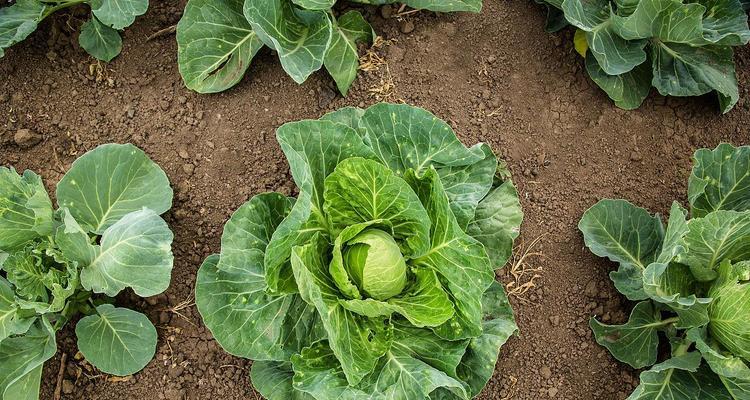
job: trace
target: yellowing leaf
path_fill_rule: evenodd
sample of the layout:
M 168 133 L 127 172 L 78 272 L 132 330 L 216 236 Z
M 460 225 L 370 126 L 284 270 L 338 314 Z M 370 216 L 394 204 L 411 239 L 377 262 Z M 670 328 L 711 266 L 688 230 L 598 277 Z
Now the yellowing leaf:
M 577 29 L 574 35 L 574 45 L 576 52 L 580 54 L 584 58 L 586 57 L 586 53 L 588 49 L 588 43 L 586 37 L 586 32 L 580 29 Z

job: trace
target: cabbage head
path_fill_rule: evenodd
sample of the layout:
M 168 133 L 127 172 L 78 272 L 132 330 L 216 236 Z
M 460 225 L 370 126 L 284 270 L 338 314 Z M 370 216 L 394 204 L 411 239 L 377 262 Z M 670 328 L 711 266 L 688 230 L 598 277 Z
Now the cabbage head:
M 407 105 L 379 104 L 366 109 L 345 108 L 318 119 L 288 123 L 277 129 L 277 137 L 299 191 L 295 199 L 275 192 L 256 195 L 236 211 L 224 227 L 220 254 L 208 257 L 197 274 L 196 303 L 204 321 L 222 347 L 231 354 L 253 360 L 251 376 L 255 389 L 268 399 L 468 399 L 477 396 L 492 375 L 501 346 L 518 329 L 503 287 L 495 281 L 495 271 L 507 262 L 522 219 L 517 192 L 488 145 L 463 146 L 448 125 L 425 110 Z

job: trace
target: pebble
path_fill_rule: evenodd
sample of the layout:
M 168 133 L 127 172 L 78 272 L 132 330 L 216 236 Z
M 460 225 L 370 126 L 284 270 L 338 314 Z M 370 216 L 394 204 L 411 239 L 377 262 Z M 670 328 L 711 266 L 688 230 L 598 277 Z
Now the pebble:
M 74 385 L 70 380 L 64 379 L 62 382 L 62 392 L 67 395 L 69 395 L 73 393 L 75 388 Z
M 405 34 L 409 34 L 415 30 L 415 26 L 413 22 L 411 21 L 404 21 L 400 26 L 400 31 Z
M 552 374 L 551 369 L 547 366 L 543 366 L 540 370 L 541 375 L 546 379 L 548 379 L 550 378 Z
M 548 393 L 549 397 L 556 397 L 556 396 L 558 393 L 558 389 L 554 387 L 548 389 Z
M 35 132 L 29 129 L 18 129 L 15 134 L 14 139 L 15 143 L 22 148 L 29 148 L 34 146 L 42 141 L 42 136 Z
M 634 151 L 630 153 L 630 160 L 633 161 L 641 161 L 642 159 L 641 153 Z
M 194 171 L 195 167 L 193 164 L 187 163 L 183 165 L 183 171 L 188 174 L 192 174 Z

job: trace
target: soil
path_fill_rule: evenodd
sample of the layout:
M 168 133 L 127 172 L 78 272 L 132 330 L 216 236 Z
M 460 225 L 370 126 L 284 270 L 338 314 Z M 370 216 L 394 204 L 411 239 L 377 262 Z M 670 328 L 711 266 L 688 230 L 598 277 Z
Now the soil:
M 220 95 L 199 95 L 184 88 L 176 64 L 176 45 L 173 34 L 147 40 L 150 35 L 179 21 L 183 1 L 153 1 L 149 11 L 124 33 L 124 52 L 110 64 L 98 64 L 80 49 L 70 27 L 80 23 L 77 12 L 46 22 L 32 37 L 8 51 L 0 66 L 0 164 L 40 172 L 50 191 L 76 157 L 104 142 L 132 142 L 144 149 L 167 173 L 176 191 L 175 206 L 165 217 L 175 232 L 173 282 L 166 294 L 143 301 L 127 295 L 118 300 L 145 312 L 158 326 L 160 337 L 156 358 L 141 372 L 125 380 L 100 375 L 77 354 L 72 328 L 60 333 L 58 355 L 45 366 L 41 399 L 52 399 L 63 352 L 66 356 L 62 399 L 257 399 L 248 379 L 249 362 L 225 354 L 207 331 L 191 301 L 196 271 L 204 257 L 218 251 L 222 226 L 231 213 L 251 196 L 269 189 L 291 194 L 294 186 L 285 160 L 274 138 L 274 130 L 285 122 L 318 116 L 346 105 L 366 106 L 381 100 L 402 101 L 425 107 L 452 124 L 463 143 L 488 142 L 509 164 L 521 195 L 525 216 L 518 252 L 530 249 L 526 271 L 502 272 L 498 278 L 518 292 L 512 299 L 521 332 L 504 347 L 494 375 L 481 399 L 624 399 L 637 383 L 637 372 L 617 362 L 593 341 L 587 322 L 593 314 L 611 323 L 625 320 L 631 305 L 615 291 L 606 274 L 615 266 L 588 253 L 575 226 L 583 211 L 602 197 L 626 198 L 655 212 L 666 212 L 673 198 L 684 203 L 693 150 L 727 141 L 738 145 L 750 143 L 750 48 L 738 50 L 736 60 L 742 99 L 733 111 L 721 117 L 714 95 L 685 99 L 651 96 L 638 111 L 622 112 L 587 78 L 580 57 L 573 51 L 571 31 L 549 35 L 542 30 L 545 11 L 531 1 L 486 0 L 484 13 L 443 15 L 426 12 L 411 14 L 404 19 L 388 18 L 393 9 L 363 8 L 383 39 L 370 58 L 372 70 L 362 73 L 345 100 L 335 93 L 331 79 L 321 71 L 300 87 L 284 74 L 274 54 L 262 50 L 240 85 Z

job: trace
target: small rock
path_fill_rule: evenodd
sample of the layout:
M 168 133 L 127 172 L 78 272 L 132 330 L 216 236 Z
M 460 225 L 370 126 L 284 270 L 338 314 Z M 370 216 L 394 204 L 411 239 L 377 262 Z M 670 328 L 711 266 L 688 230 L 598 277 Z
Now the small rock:
M 584 294 L 589 297 L 596 297 L 598 292 L 597 289 L 597 285 L 595 280 L 592 280 L 588 282 L 584 291 Z
M 548 389 L 548 393 L 549 397 L 556 397 L 556 396 L 558 393 L 558 389 L 554 387 Z
M 178 153 L 179 157 L 183 159 L 187 159 L 189 158 L 189 154 L 185 148 L 180 148 L 178 151 Z
M 415 26 L 413 22 L 411 21 L 404 21 L 400 26 L 400 31 L 405 34 L 409 34 L 415 30 Z
M 642 157 L 640 153 L 636 151 L 632 151 L 630 155 L 630 160 L 633 161 L 641 161 L 642 159 Z
M 67 395 L 69 395 L 73 393 L 75 388 L 74 385 L 70 380 L 64 379 L 62 382 L 62 392 Z
M 188 99 L 184 96 L 178 96 L 177 101 L 178 99 L 179 104 L 186 104 L 187 100 Z
M 183 165 L 183 171 L 188 174 L 192 174 L 194 171 L 195 167 L 193 164 L 187 163 Z
M 34 146 L 42 141 L 42 136 L 35 132 L 28 129 L 18 129 L 15 134 L 14 139 L 15 143 L 22 148 L 29 148 Z
M 543 366 L 540 370 L 541 375 L 546 379 L 548 379 L 551 377 L 552 373 L 550 368 L 546 366 Z
M 393 9 L 391 5 L 385 5 L 380 8 L 380 12 L 381 16 L 385 19 L 390 19 L 393 13 Z

